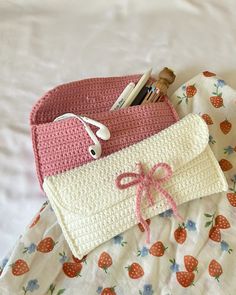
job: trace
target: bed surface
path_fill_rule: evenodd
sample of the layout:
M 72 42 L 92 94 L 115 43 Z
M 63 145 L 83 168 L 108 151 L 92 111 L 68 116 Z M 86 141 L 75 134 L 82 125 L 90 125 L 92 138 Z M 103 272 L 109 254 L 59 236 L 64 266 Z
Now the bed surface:
M 29 128 L 29 114 L 34 103 L 49 89 L 59 84 L 88 77 L 103 76 L 115 76 L 142 72 L 152 66 L 155 74 L 166 65 L 176 70 L 177 78 L 170 90 L 170 94 L 184 82 L 199 72 L 206 69 L 216 72 L 226 80 L 232 87 L 236 89 L 236 20 L 235 16 L 236 2 L 231 0 L 221 2 L 216 0 L 212 1 L 183 0 L 149 1 L 148 5 L 143 1 L 109 1 L 101 0 L 96 2 L 88 1 L 33 1 L 0 1 L 0 60 L 1 70 L 0 89 L 1 97 L 0 120 L 0 233 L 1 237 L 0 250 L 1 258 L 13 246 L 16 239 L 39 209 L 45 198 L 40 189 L 36 175 Z

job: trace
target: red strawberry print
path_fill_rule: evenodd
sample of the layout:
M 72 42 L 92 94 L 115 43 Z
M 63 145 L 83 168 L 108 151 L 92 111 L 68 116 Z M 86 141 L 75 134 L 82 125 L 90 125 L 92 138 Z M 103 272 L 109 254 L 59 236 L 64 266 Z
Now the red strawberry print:
M 212 105 L 216 108 L 219 108 L 223 106 L 223 98 L 221 96 L 217 95 L 218 96 L 214 96 L 210 97 L 210 101 Z
M 186 87 L 186 96 L 189 98 L 193 97 L 197 92 L 197 90 L 194 84 L 192 85 L 190 85 Z
M 138 223 L 138 226 L 141 232 L 144 232 L 145 231 L 143 225 L 140 223 Z M 146 221 L 149 226 L 151 222 L 151 221 L 152 220 L 148 219 Z
M 205 121 L 207 125 L 212 125 L 213 123 L 213 121 L 211 117 L 207 114 L 204 114 L 201 116 L 204 121 Z
M 44 253 L 47 253 L 52 251 L 56 243 L 54 241 L 51 237 L 47 237 L 40 241 L 40 242 L 37 247 L 37 251 Z
M 233 187 L 232 187 L 228 189 L 232 192 L 227 193 L 227 197 L 230 204 L 234 207 L 236 207 L 236 177 L 232 178 L 231 180 L 233 183 Z
M 71 278 L 73 278 L 79 276 L 82 269 L 82 264 L 78 263 L 70 262 L 67 262 L 63 263 L 63 268 L 62 268 L 65 275 Z
M 217 261 L 213 259 L 210 263 L 208 267 L 209 275 L 213 277 L 219 282 L 219 277 L 222 275 L 223 271 L 221 266 Z
M 104 270 L 106 273 L 107 271 L 107 269 L 111 266 L 113 262 L 111 257 L 107 252 L 103 252 L 100 256 L 98 262 L 98 266 Z
M 216 242 L 220 242 L 221 240 L 221 234 L 220 229 L 215 226 L 214 226 L 210 229 L 209 234 L 209 238 L 214 241 Z
M 205 227 L 207 227 L 211 225 L 211 228 L 209 232 L 209 238 L 214 241 L 217 242 L 221 242 L 221 229 L 226 229 L 230 227 L 230 224 L 225 216 L 221 215 L 216 216 L 216 218 L 214 218 L 215 216 L 215 214 L 210 214 L 206 213 L 204 214 L 207 218 L 211 218 L 210 220 L 205 223 Z
M 193 285 L 194 280 L 195 276 L 196 275 L 192 272 L 180 271 L 182 272 L 177 272 L 176 275 L 177 280 L 182 287 L 186 288 L 192 285 Z
M 198 261 L 196 258 L 190 255 L 185 255 L 184 258 L 184 264 L 187 271 L 190 272 L 197 271 Z
M 175 230 L 174 235 L 175 239 L 177 243 L 182 244 L 184 243 L 187 237 L 187 232 L 185 228 L 185 227 L 184 223 L 183 225 L 179 225 L 179 227 Z
M 142 268 L 140 264 L 136 263 L 132 263 L 130 266 L 126 267 L 128 270 L 129 277 L 132 279 L 137 279 L 141 278 L 144 274 L 143 268 Z
M 112 288 L 107 288 L 103 289 L 102 293 L 100 294 L 103 295 L 116 295 L 115 288 L 116 287 L 110 287 Z
M 216 76 L 216 74 L 212 72 L 208 71 L 204 71 L 203 74 L 205 77 L 209 77 Z
M 177 96 L 177 97 L 179 100 L 178 104 L 181 104 L 185 99 L 186 104 L 188 104 L 189 98 L 195 97 L 194 96 L 197 92 L 197 87 L 196 89 L 195 84 L 191 85 L 188 85 L 186 88 L 184 85 L 183 89 L 185 89 L 185 91 L 182 96 L 181 98 L 181 96 Z
M 228 134 L 230 131 L 232 127 L 232 125 L 227 119 L 225 120 L 220 123 L 220 127 L 221 131 L 225 134 Z
M 27 261 L 21 260 L 23 259 L 19 259 L 17 260 L 11 265 L 12 267 L 12 274 L 15 276 L 19 276 L 24 274 L 28 272 L 29 270 L 29 268 L 26 262 Z
M 220 229 L 225 229 L 230 228 L 230 224 L 226 217 L 222 215 L 218 215 L 215 219 L 215 226 Z
M 153 244 L 149 250 L 149 253 L 154 256 L 159 257 L 163 256 L 165 251 L 166 251 L 167 247 L 166 249 L 165 247 L 161 241 L 157 241 L 157 242 Z
M 233 168 L 232 164 L 227 160 L 225 159 L 221 159 L 219 162 L 220 168 L 221 166 L 222 171 L 227 171 Z
M 213 107 L 218 108 L 219 108 L 225 105 L 223 103 L 222 92 L 220 92 L 221 86 L 222 88 L 224 84 L 225 86 L 225 82 L 222 80 L 218 80 L 217 83 L 214 84 L 215 89 L 216 90 L 212 92 L 213 96 L 210 97 L 210 101 L 213 106 Z
M 72 258 L 75 263 L 81 263 L 85 262 L 86 264 L 86 261 L 87 255 L 83 256 L 83 258 L 82 259 L 76 258 L 72 253 Z
M 40 214 L 38 214 L 34 219 L 30 225 L 29 228 L 31 228 L 37 224 L 40 219 Z
M 227 193 L 227 197 L 229 202 L 231 205 L 231 206 L 236 207 L 236 192 L 232 192 L 234 193 Z

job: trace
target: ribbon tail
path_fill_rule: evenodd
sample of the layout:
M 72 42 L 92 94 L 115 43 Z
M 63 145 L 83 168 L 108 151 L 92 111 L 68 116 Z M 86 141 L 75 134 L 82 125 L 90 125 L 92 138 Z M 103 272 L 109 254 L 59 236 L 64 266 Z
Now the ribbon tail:
M 175 216 L 176 217 L 180 220 L 183 221 L 183 218 L 179 213 L 177 209 L 177 205 L 176 203 L 170 194 L 164 189 L 158 185 L 157 184 L 157 189 L 166 199 L 171 207 L 171 209 L 172 209 Z
M 144 218 L 143 217 L 141 213 L 141 205 L 142 191 L 142 187 L 140 186 L 139 185 L 137 189 L 136 202 L 136 216 L 138 221 L 140 222 L 144 229 L 146 233 L 146 243 L 150 244 L 150 228 L 148 224 Z
M 147 195 L 149 206 L 154 206 L 155 203 L 152 195 L 150 191 L 150 189 L 147 190 Z

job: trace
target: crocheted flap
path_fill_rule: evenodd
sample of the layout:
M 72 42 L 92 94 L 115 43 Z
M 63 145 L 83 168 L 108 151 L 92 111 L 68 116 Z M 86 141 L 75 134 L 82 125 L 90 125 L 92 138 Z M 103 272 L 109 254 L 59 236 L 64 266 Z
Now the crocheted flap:
M 81 257 L 104 242 L 138 223 L 135 214 L 135 199 L 136 190 L 134 186 L 130 187 L 125 190 L 119 190 L 116 186 L 115 181 L 118 175 L 125 172 L 135 172 L 136 162 L 141 162 L 148 172 L 156 163 L 164 162 L 171 166 L 173 174 L 170 180 L 163 184 L 163 188 L 171 194 L 177 204 L 226 190 L 227 186 L 224 176 L 208 145 L 208 128 L 204 121 L 197 115 L 190 114 L 178 122 L 159 133 L 101 159 L 86 164 L 80 167 L 44 179 L 43 187 L 50 201 L 67 240 L 73 252 L 77 257 Z M 156 205 L 149 207 L 145 200 L 141 205 L 144 218 L 150 218 L 170 208 L 166 200 L 157 192 L 153 192 Z

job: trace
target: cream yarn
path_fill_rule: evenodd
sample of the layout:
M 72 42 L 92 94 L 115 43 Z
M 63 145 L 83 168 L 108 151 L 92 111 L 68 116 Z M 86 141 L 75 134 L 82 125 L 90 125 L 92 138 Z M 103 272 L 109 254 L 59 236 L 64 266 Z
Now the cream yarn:
M 43 187 L 51 203 L 67 241 L 74 255 L 80 258 L 101 244 L 138 223 L 135 214 L 135 187 L 131 187 L 125 190 L 118 190 L 115 184 L 116 177 L 121 173 L 135 171 L 136 162 L 141 162 L 145 168 L 149 170 L 155 164 L 159 162 L 166 162 L 171 166 L 174 172 L 172 178 L 162 186 L 172 195 L 178 205 L 191 200 L 227 190 L 227 184 L 223 174 L 208 144 L 209 135 L 207 125 L 198 115 L 191 114 L 157 134 L 143 140 L 108 156 L 54 176 L 45 177 Z M 144 201 L 142 205 L 143 217 L 150 218 L 168 209 L 168 204 L 158 193 L 154 192 L 155 203 L 154 207 L 148 207 Z

